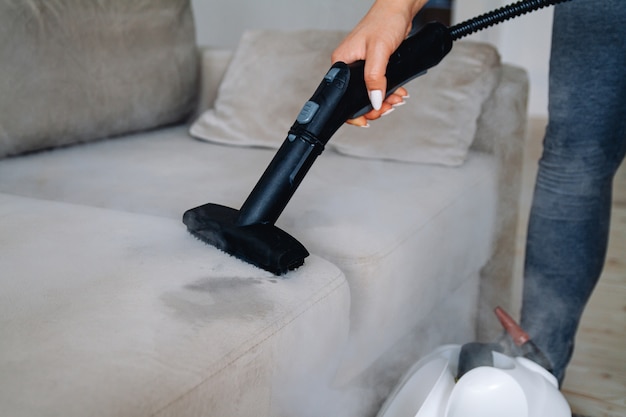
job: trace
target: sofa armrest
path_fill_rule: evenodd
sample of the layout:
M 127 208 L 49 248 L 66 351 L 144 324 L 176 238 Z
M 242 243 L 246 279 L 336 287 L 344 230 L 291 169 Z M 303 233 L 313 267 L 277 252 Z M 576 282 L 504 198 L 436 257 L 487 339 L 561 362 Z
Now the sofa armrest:
M 208 109 L 213 107 L 217 96 L 220 85 L 232 58 L 233 52 L 227 49 L 218 49 L 207 47 L 199 47 L 200 63 L 200 94 L 198 99 L 198 103 L 195 116 L 198 116 Z
M 497 152 L 501 154 L 517 153 L 524 145 L 527 120 L 527 108 L 529 85 L 527 72 L 519 67 L 504 63 L 501 68 L 500 81 L 492 94 L 483 105 L 483 110 L 477 124 L 477 128 L 474 141 L 470 148 L 474 150 L 492 153 Z
M 498 200 L 497 215 L 492 257 L 482 271 L 477 326 L 477 337 L 482 340 L 491 340 L 502 331 L 492 311 L 498 304 L 508 310 L 514 305 L 513 294 L 514 267 L 523 164 L 523 156 L 526 137 L 527 117 L 527 108 L 529 85 L 527 73 L 521 68 L 503 64 L 500 82 L 493 94 L 483 105 L 483 111 L 479 120 L 473 149 L 496 154 L 498 165 Z

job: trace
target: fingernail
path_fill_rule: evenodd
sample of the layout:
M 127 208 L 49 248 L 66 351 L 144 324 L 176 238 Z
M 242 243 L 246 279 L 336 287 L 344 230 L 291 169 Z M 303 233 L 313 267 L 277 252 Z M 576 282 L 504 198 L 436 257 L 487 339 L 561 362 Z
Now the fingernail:
M 359 127 L 365 128 L 369 128 L 370 126 L 369 122 L 364 125 L 363 125 Z
M 373 90 L 368 93 L 370 94 L 369 95 L 370 101 L 374 110 L 380 110 L 381 107 L 383 102 L 383 98 L 382 91 L 380 90 Z
M 385 116 L 389 114 L 395 110 L 396 109 L 392 107 L 392 108 L 389 109 L 381 114 L 381 118 L 383 116 Z
M 407 102 L 403 101 L 392 105 L 393 108 L 399 107 L 405 105 L 406 103 Z

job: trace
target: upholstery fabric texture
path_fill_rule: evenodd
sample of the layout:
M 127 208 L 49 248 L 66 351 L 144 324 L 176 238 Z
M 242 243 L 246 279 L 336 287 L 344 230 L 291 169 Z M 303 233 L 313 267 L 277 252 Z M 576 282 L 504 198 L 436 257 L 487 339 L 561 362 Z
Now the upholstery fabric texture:
M 0 299 L 0 401 L 3 416 L 221 416 L 243 416 L 276 415 L 286 400 L 278 394 L 288 391 L 296 395 L 296 387 L 311 386 L 310 375 L 328 376 L 348 334 L 349 291 L 343 273 L 327 261 L 312 255 L 306 265 L 282 280 L 199 242 L 184 230 L 179 220 L 0 194 L 0 218 L 12 218 L 0 223 L 1 284 Z
M 190 132 L 197 138 L 227 144 L 245 146 L 279 147 L 303 105 L 310 97 L 330 66 L 330 53 L 345 36 L 345 32 L 312 30 L 288 32 L 269 30 L 245 32 L 220 86 L 214 108 L 206 111 L 192 126 Z M 483 104 L 498 83 L 500 59 L 496 49 L 484 43 L 465 41 L 458 42 L 440 64 L 424 75 L 408 83 L 406 87 L 411 97 L 398 114 L 390 114 L 371 124 L 370 129 L 361 129 L 351 126 L 342 126 L 326 147 L 351 156 L 412 162 L 433 163 L 456 166 L 462 164 L 476 132 L 477 121 Z M 401 119 L 410 120 L 412 123 L 401 123 Z
M 471 151 L 461 168 L 355 158 L 329 152 L 319 158 L 277 221 L 277 225 L 300 241 L 311 252 L 329 261 L 344 272 L 350 287 L 350 338 L 340 374 L 346 380 L 354 377 L 407 331 L 421 322 L 450 293 L 478 274 L 491 252 L 496 200 L 496 165 L 494 155 Z M 0 166 L 0 192 L 36 198 L 169 218 L 179 222 L 184 210 L 209 202 L 239 208 L 274 154 L 275 150 L 224 146 L 208 146 L 203 142 L 188 139 L 184 126 L 134 135 L 123 141 L 105 141 L 6 160 Z M 476 305 L 476 300 L 469 297 L 456 300 L 459 305 Z M 473 321 L 469 315 L 462 324 L 471 328 Z M 385 328 L 385 337 L 380 337 L 380 328 Z
M 198 56 L 190 4 L 188 0 L 127 1 L 123 0 L 88 2 L 77 0 L 8 0 L 0 2 L 0 157 L 112 136 L 178 122 L 187 117 L 194 108 L 197 92 Z

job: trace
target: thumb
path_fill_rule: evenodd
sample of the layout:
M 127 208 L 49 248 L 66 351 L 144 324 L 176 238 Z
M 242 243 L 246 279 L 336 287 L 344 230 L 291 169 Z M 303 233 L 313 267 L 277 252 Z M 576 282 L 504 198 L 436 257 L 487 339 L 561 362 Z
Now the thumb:
M 386 93 L 387 81 L 385 75 L 390 53 L 383 43 L 378 43 L 373 45 L 368 50 L 364 66 L 364 79 L 372 107 L 376 110 L 380 110 Z

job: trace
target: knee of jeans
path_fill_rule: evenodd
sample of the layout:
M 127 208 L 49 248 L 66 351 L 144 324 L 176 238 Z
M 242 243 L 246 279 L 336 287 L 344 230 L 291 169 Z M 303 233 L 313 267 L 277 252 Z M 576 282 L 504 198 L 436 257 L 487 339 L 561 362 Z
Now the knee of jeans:
M 583 155 L 569 155 L 553 153 L 544 150 L 544 155 L 540 161 L 537 176 L 534 203 L 535 209 L 559 216 L 566 213 L 569 217 L 574 214 L 585 217 L 598 210 L 602 210 L 611 198 L 614 169 L 606 156 L 597 151 L 591 151 Z
M 590 196 L 600 192 L 603 186 L 611 183 L 615 170 L 612 158 L 597 148 L 575 153 L 571 152 L 553 151 L 546 149 L 539 163 L 539 169 L 537 175 L 537 184 L 563 196 Z

